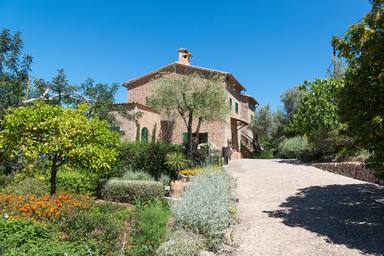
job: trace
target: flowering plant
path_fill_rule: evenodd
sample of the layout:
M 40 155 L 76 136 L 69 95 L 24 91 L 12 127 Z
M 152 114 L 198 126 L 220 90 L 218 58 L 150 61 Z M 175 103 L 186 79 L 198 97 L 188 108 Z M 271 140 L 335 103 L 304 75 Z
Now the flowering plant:
M 17 219 L 21 217 L 26 217 L 38 221 L 42 221 L 53 218 L 59 217 L 70 212 L 76 208 L 90 208 L 91 198 L 87 195 L 77 195 L 65 193 L 60 193 L 51 197 L 50 195 L 37 196 L 32 194 L 22 195 L 4 194 L 0 194 L 0 214 L 9 216 L 8 219 Z

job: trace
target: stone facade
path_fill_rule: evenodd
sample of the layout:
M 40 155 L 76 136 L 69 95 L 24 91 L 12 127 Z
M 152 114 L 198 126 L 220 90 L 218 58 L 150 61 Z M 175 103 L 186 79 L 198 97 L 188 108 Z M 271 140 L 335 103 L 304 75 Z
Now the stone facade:
M 365 181 L 382 185 L 384 185 L 384 180 L 381 180 L 376 177 L 374 172 L 371 170 L 366 168 L 366 166 L 364 163 L 356 162 L 342 162 L 340 163 L 316 163 L 311 165 L 315 167 L 326 171 L 327 171 L 345 176 L 346 176 L 364 181 Z
M 224 122 L 207 122 L 203 123 L 200 130 L 200 134 L 207 137 L 209 142 L 214 144 L 218 149 L 229 146 L 235 151 L 241 151 L 240 145 L 251 147 L 252 134 L 249 128 L 249 124 L 257 103 L 252 97 L 242 94 L 244 88 L 230 73 L 192 66 L 189 62 L 192 55 L 186 49 L 179 49 L 179 62 L 168 65 L 158 70 L 127 82 L 124 84 L 128 89 L 128 102 L 132 104 L 147 105 L 147 98 L 151 95 L 154 82 L 164 73 L 173 72 L 177 74 L 182 75 L 198 72 L 207 77 L 213 74 L 218 74 L 224 76 L 223 87 L 225 87 L 227 92 L 227 102 L 231 109 L 230 113 Z M 186 133 L 186 127 L 184 122 L 180 116 L 176 113 L 170 116 L 161 115 L 149 109 L 143 109 L 137 108 L 137 110 L 143 112 L 143 117 L 139 120 L 140 128 L 158 126 L 155 136 L 158 138 L 164 137 L 164 124 L 166 123 L 168 127 L 172 127 L 172 131 L 169 132 L 170 142 L 177 144 L 183 143 L 183 133 Z M 134 140 L 136 137 L 136 126 L 122 119 L 121 124 L 128 140 Z M 196 127 L 197 120 L 194 120 L 193 127 Z

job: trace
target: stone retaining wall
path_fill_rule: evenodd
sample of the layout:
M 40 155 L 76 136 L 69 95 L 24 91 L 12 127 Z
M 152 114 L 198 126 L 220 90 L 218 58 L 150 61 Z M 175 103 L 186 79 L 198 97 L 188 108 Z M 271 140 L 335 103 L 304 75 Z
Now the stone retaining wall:
M 382 185 L 384 185 L 384 180 L 381 180 L 375 177 L 375 175 L 373 171 L 369 169 L 367 169 L 364 163 L 356 162 L 345 162 L 341 163 L 316 163 L 312 164 L 312 166 L 323 170 L 342 175 L 361 180 Z

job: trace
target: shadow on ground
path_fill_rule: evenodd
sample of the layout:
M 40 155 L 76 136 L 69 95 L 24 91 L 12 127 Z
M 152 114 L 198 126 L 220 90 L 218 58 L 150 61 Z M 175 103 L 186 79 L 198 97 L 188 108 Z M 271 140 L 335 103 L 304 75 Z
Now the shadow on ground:
M 296 195 L 287 198 L 285 202 L 280 205 L 283 209 L 274 211 L 265 211 L 270 217 L 281 218 L 284 224 L 293 227 L 301 227 L 326 237 L 327 242 L 337 244 L 343 244 L 350 248 L 355 248 L 367 253 L 377 255 L 384 255 L 384 188 L 369 184 L 353 184 L 349 185 L 331 185 L 322 187 L 316 186 L 300 189 Z

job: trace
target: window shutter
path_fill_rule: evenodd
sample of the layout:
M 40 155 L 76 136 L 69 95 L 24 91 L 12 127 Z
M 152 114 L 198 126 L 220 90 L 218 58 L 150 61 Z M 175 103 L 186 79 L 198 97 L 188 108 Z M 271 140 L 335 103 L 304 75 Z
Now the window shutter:
M 187 144 L 188 140 L 188 133 L 182 133 L 182 138 L 183 144 Z

